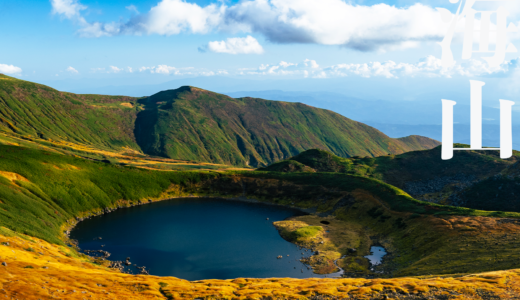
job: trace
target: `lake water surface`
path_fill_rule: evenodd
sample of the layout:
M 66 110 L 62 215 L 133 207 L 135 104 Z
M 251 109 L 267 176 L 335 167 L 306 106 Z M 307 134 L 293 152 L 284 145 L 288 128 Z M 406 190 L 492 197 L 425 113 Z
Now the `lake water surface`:
M 370 250 L 371 254 L 364 257 L 369 259 L 371 265 L 373 266 L 381 264 L 384 256 L 388 253 L 386 251 L 383 247 L 377 246 L 372 246 Z
M 302 250 L 297 246 L 282 239 L 272 222 L 303 214 L 293 209 L 271 205 L 214 199 L 189 198 L 169 200 L 135 207 L 120 209 L 114 212 L 82 221 L 72 230 L 70 238 L 78 240 L 81 250 L 104 250 L 111 253 L 110 260 L 117 261 L 125 261 L 128 256 L 131 262 L 140 266 L 145 266 L 151 275 L 172 276 L 189 280 L 214 279 L 227 279 L 243 277 L 267 278 L 272 277 L 291 277 L 295 278 L 326 277 L 315 274 L 298 260 L 311 255 L 311 251 Z M 136 273 L 137 269 L 133 266 L 127 270 Z M 277 259 L 280 254 L 283 258 Z

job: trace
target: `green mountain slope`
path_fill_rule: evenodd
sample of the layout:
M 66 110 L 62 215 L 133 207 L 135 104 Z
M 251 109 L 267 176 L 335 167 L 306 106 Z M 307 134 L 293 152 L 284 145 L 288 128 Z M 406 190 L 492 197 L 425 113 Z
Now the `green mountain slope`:
M 261 168 L 257 170 L 263 171 L 286 172 L 329 172 L 348 173 L 354 171 L 353 160 L 339 157 L 329 152 L 317 149 L 310 149 L 286 160 L 275 163 L 265 168 Z M 291 168 L 285 166 L 296 166 Z M 360 158 L 357 155 L 356 158 Z
M 0 74 L 0 131 L 10 134 L 29 137 L 37 137 L 48 140 L 62 141 L 111 149 L 119 149 L 126 146 L 138 150 L 138 145 L 134 142 L 133 131 L 136 113 L 134 108 L 121 105 L 121 103 L 129 103 L 136 100 L 129 97 L 120 97 L 93 95 L 78 95 L 70 93 L 60 92 L 49 87 L 5 76 Z
M 137 117 L 135 132 L 137 142 L 145 153 L 161 156 L 183 159 L 196 159 L 228 164 L 259 166 L 292 156 L 311 148 L 321 148 L 343 157 L 358 156 L 377 156 L 389 153 L 398 153 L 435 146 L 438 142 L 424 137 L 425 146 L 421 146 L 416 138 L 411 143 L 406 140 L 392 139 L 370 126 L 351 120 L 331 111 L 315 108 L 304 104 L 273 101 L 247 97 L 235 99 L 227 96 L 192 87 L 183 87 L 176 90 L 164 91 L 138 101 L 146 107 Z
M 0 74 L 0 132 L 27 138 L 77 144 L 104 150 L 115 151 L 130 149 L 152 155 L 184 160 L 190 160 L 242 166 L 261 166 L 290 157 L 308 149 L 317 148 L 329 151 L 343 157 L 358 156 L 376 156 L 434 147 L 439 142 L 423 137 L 409 137 L 401 139 L 392 139 L 372 127 L 346 118 L 336 113 L 298 103 L 291 103 L 251 98 L 235 98 L 192 87 L 185 87 L 161 92 L 146 98 L 137 98 L 118 96 L 83 95 L 61 92 L 45 86 L 5 76 Z
M 413 150 L 418 150 L 431 149 L 441 144 L 439 142 L 430 138 L 422 136 L 416 135 L 411 135 L 406 137 L 398 138 L 398 140 L 404 143 Z
M 314 149 L 305 151 L 289 159 L 275 163 L 258 171 L 270 171 L 291 173 L 298 172 L 334 172 L 358 175 L 381 180 L 402 189 L 415 198 L 430 202 L 465 207 L 482 210 L 494 210 L 520 212 L 520 152 L 514 150 L 514 155 L 510 158 L 505 160 L 501 159 L 499 151 L 458 151 L 451 160 L 441 160 L 441 146 L 429 150 L 408 152 L 400 155 L 391 155 L 372 158 L 363 157 L 342 158 L 325 151 Z M 457 147 L 469 147 L 468 145 L 456 144 Z

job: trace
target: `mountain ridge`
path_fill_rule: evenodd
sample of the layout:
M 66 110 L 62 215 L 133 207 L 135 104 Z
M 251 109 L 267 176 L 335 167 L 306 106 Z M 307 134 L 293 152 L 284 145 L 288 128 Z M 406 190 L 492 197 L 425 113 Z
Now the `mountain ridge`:
M 80 95 L 58 91 L 51 88 L 0 74 L 0 131 L 14 135 L 69 142 L 117 151 L 123 148 L 163 157 L 244 166 L 263 166 L 278 160 L 288 158 L 308 149 L 320 148 L 344 157 L 359 155 L 364 156 L 375 156 L 401 153 L 413 150 L 428 149 L 440 143 L 426 138 L 392 139 L 370 126 L 351 120 L 331 111 L 312 107 L 304 104 L 265 100 L 251 97 L 235 98 L 190 86 L 184 86 L 174 90 L 164 90 L 148 97 L 105 96 L 84 94 Z

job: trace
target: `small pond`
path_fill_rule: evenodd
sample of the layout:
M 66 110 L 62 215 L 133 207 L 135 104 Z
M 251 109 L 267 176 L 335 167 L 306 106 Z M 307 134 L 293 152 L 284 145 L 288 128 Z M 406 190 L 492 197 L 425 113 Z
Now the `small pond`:
M 382 258 L 387 254 L 386 250 L 382 247 L 378 246 L 372 246 L 370 250 L 371 252 L 372 253 L 364 258 L 368 258 L 372 266 L 378 265 L 382 263 Z
M 138 273 L 136 266 L 145 266 L 151 275 L 172 276 L 189 280 L 216 279 L 229 279 L 241 277 L 254 277 L 258 278 L 283 277 L 304 278 L 325 276 L 315 274 L 299 261 L 303 257 L 309 257 L 311 253 L 281 238 L 272 222 L 283 220 L 289 217 L 302 214 L 300 211 L 272 205 L 215 199 L 188 198 L 190 199 L 176 199 L 122 209 L 80 222 L 72 231 L 70 237 L 77 240 L 82 250 L 102 250 L 111 252 L 110 261 L 125 261 L 128 256 L 132 264 L 126 270 L 132 273 Z M 277 259 L 280 254 L 283 258 Z

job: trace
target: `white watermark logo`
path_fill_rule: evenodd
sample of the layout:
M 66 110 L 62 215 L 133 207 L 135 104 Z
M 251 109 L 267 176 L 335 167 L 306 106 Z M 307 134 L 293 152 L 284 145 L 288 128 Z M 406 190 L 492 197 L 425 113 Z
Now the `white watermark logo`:
M 506 52 L 517 52 L 516 47 L 511 43 L 507 44 L 507 33 L 519 31 L 513 23 L 507 24 L 508 11 L 500 5 L 495 11 L 478 11 L 472 8 L 477 1 L 497 2 L 501 0 L 450 0 L 451 3 L 460 3 L 454 17 L 447 9 L 438 8 L 444 20 L 450 23 L 447 33 L 440 44 L 442 48 L 442 55 L 441 59 L 443 67 L 452 67 L 455 63 L 450 46 L 458 23 L 464 19 L 464 35 L 462 51 L 462 59 L 470 59 L 473 52 L 482 53 L 494 53 L 494 56 L 483 57 L 490 67 L 498 67 L 504 62 Z M 482 87 L 486 84 L 481 81 L 470 80 L 470 90 L 471 94 L 470 101 L 470 148 L 453 148 L 453 107 L 456 103 L 455 101 L 442 99 L 442 152 L 441 156 L 444 161 L 453 158 L 453 150 L 500 150 L 500 156 L 503 160 L 512 156 L 512 111 L 513 101 L 500 99 L 500 148 L 482 148 Z M 479 41 L 478 50 L 473 50 L 474 36 L 478 37 Z M 494 50 L 490 50 L 490 43 L 493 39 L 495 45 Z M 475 18 L 476 14 L 480 14 L 480 21 L 476 23 Z M 495 25 L 491 20 L 492 16 L 496 18 Z
M 500 148 L 482 148 L 482 87 L 486 84 L 481 81 L 470 80 L 470 144 L 470 148 L 453 148 L 453 107 L 456 103 L 455 101 L 442 99 L 442 152 L 441 156 L 443 160 L 448 160 L 452 158 L 454 150 L 500 150 L 500 158 L 506 159 L 512 156 L 512 107 L 515 103 L 513 101 L 500 99 Z
M 456 28 L 458 22 L 465 18 L 465 24 L 462 54 L 462 59 L 467 59 L 471 58 L 473 52 L 482 53 L 494 53 L 494 55 L 489 57 L 483 57 L 488 63 L 489 67 L 497 67 L 504 62 L 506 52 L 517 52 L 516 47 L 510 42 L 506 48 L 507 40 L 506 32 L 518 32 L 516 26 L 511 22 L 507 27 L 507 20 L 508 12 L 503 6 L 499 6 L 496 11 L 477 11 L 473 9 L 473 5 L 478 1 L 494 2 L 499 0 L 465 0 L 464 6 L 462 7 L 463 0 L 450 0 L 451 3 L 461 2 L 454 16 L 446 9 L 442 8 L 437 8 L 441 13 L 444 21 L 450 22 L 447 33 L 440 44 L 442 48 L 442 55 L 441 59 L 443 67 L 450 67 L 455 63 L 451 49 L 451 44 Z M 475 32 L 478 32 L 479 44 L 478 50 L 473 50 L 473 41 Z M 490 51 L 490 33 L 492 33 L 495 40 L 495 49 Z M 475 17 L 476 13 L 480 15 L 480 26 L 476 26 Z M 491 22 L 491 16 L 496 16 L 496 25 Z

